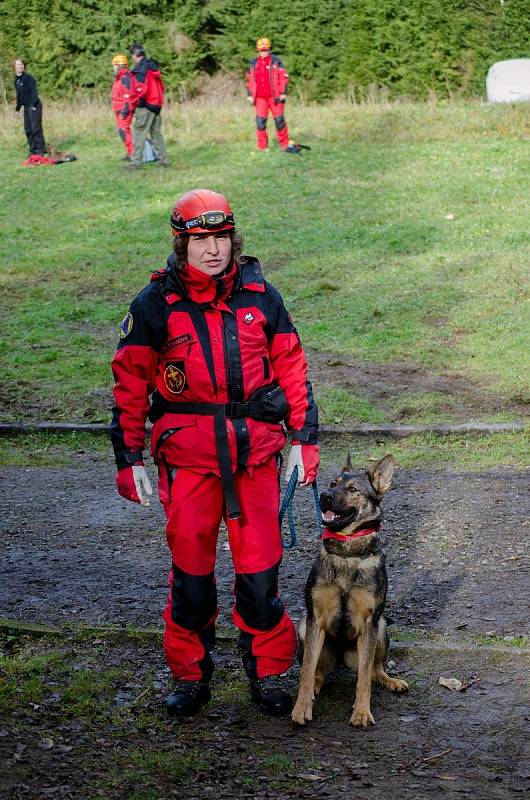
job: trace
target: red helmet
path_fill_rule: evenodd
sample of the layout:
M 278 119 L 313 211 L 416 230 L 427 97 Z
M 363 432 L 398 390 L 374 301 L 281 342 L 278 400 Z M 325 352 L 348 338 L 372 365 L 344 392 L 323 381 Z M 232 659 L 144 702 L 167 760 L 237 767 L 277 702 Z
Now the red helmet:
M 225 197 L 219 193 L 206 189 L 195 189 L 178 198 L 172 210 L 170 220 L 173 236 L 179 236 L 185 234 L 196 234 L 229 230 L 233 230 L 235 226 L 233 213 Z

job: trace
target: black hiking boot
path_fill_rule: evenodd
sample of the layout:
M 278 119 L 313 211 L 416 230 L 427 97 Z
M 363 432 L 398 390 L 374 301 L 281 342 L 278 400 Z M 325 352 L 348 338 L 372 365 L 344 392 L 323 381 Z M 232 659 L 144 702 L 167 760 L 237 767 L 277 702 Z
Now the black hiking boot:
M 188 681 L 180 680 L 175 682 L 175 690 L 166 698 L 165 703 L 167 711 L 170 716 L 193 716 L 200 708 L 204 704 L 210 700 L 211 694 L 209 684 L 196 681 Z
M 293 705 L 292 699 L 284 687 L 284 682 L 282 676 L 278 675 L 273 675 L 263 678 L 250 681 L 250 689 L 252 701 L 258 705 L 265 712 L 278 716 L 285 715 L 291 712 Z

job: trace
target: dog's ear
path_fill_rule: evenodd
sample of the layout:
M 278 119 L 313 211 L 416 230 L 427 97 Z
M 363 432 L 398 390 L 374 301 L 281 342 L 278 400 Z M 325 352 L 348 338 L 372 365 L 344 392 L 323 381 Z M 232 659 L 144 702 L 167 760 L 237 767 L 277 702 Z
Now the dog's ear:
M 368 476 L 371 483 L 376 492 L 381 496 L 382 496 L 389 490 L 395 469 L 395 462 L 392 455 L 385 455 L 374 467 L 368 471 Z
M 350 473 L 353 471 L 353 467 L 351 461 L 350 453 L 348 452 L 347 458 L 345 463 L 341 471 L 343 475 L 343 473 Z

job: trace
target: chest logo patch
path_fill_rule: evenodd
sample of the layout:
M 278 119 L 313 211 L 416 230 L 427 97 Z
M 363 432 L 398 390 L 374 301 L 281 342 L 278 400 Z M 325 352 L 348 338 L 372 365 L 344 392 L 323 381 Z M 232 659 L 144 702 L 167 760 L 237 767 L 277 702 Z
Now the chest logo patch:
M 120 325 L 120 338 L 125 338 L 129 335 L 132 330 L 133 326 L 133 315 L 129 311 L 125 316 L 123 320 Z
M 243 321 L 248 325 L 249 325 L 253 322 L 255 318 L 250 311 L 244 316 Z
M 180 361 L 168 364 L 167 365 L 164 371 L 164 382 L 167 389 L 174 394 L 180 394 L 186 386 L 186 375 L 184 362 Z

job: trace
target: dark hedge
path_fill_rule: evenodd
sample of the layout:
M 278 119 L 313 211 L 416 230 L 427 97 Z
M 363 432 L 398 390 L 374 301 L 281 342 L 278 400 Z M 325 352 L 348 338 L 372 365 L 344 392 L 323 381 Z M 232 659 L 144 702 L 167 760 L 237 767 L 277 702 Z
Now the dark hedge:
M 385 87 L 390 97 L 425 98 L 431 91 L 440 96 L 483 94 L 487 68 L 497 60 L 530 56 L 530 16 L 528 0 L 406 0 L 220 0 L 24 0 L 2 0 L 0 7 L 0 67 L 6 94 L 12 98 L 12 59 L 18 54 L 27 60 L 27 69 L 38 78 L 41 93 L 56 97 L 72 96 L 82 91 L 107 93 L 111 75 L 110 60 L 114 52 L 125 51 L 133 41 L 143 42 L 149 54 L 160 63 L 170 92 L 181 98 L 196 92 L 202 74 L 226 70 L 242 76 L 258 36 L 271 36 L 274 50 L 281 56 L 291 76 L 291 91 L 308 100 L 322 100 L 344 92 L 361 99 L 374 87 Z

